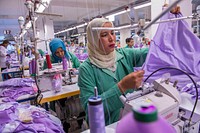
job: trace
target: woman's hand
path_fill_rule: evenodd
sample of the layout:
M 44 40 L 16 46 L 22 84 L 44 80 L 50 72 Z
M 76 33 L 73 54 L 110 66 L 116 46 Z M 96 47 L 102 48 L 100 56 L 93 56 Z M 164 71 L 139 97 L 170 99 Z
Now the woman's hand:
M 171 13 L 176 14 L 180 13 L 180 6 L 176 6 L 178 5 L 174 6 L 170 11 Z M 168 4 L 165 3 L 163 6 L 164 7 L 168 7 Z
M 180 13 L 180 6 L 176 6 L 172 8 L 170 12 L 174 14 L 176 14 Z
M 118 83 L 118 87 L 119 87 L 122 93 L 131 88 L 139 88 L 141 85 L 143 79 L 144 71 L 145 70 L 138 70 L 140 71 L 133 72 L 126 76 Z

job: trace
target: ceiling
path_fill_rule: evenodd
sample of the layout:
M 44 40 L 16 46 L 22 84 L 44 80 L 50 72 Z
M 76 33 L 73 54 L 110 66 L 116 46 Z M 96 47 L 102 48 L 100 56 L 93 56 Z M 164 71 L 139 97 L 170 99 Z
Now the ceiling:
M 120 9 L 120 7 L 126 7 L 126 5 L 130 6 L 133 5 L 137 5 L 142 2 L 151 1 L 149 0 L 51 0 L 49 7 L 45 10 L 45 13 L 53 14 L 62 15 L 62 17 L 50 16 L 48 17 L 53 20 L 54 27 L 54 31 L 56 32 L 64 29 L 72 25 L 86 21 L 94 17 L 107 13 L 116 9 Z M 27 0 L 0 0 L 0 36 L 4 35 L 3 31 L 8 30 L 10 30 L 12 35 L 14 35 L 19 34 L 20 30 L 18 22 L 18 17 L 22 15 L 25 19 L 28 14 L 28 10 L 24 4 Z M 143 14 L 150 11 L 150 7 L 146 8 L 148 9 L 141 9 L 137 11 L 139 12 L 143 12 Z M 133 15 L 133 14 L 130 13 L 132 19 Z M 137 13 L 140 14 L 142 13 Z
M 45 13 L 49 14 L 53 14 L 62 15 L 62 17 L 48 15 L 47 17 L 53 21 L 54 28 L 54 32 L 57 32 L 61 30 L 65 29 L 69 27 L 83 22 L 87 22 L 92 18 L 100 15 L 104 15 L 108 14 L 117 10 L 124 10 L 127 6 L 132 10 L 128 13 L 128 17 L 132 20 L 133 20 L 137 23 L 137 22 L 138 21 L 133 19 L 139 17 L 139 18 L 143 17 L 147 19 L 151 19 L 150 6 L 143 8 L 140 9 L 136 11 L 131 7 L 138 5 L 151 1 L 152 0 L 51 0 L 49 7 L 44 11 Z M 4 31 L 6 30 L 10 30 L 12 35 L 16 35 L 19 34 L 20 30 L 19 26 L 18 21 L 19 16 L 23 16 L 25 19 L 28 14 L 28 11 L 25 5 L 26 0 L 0 0 L 0 36 L 4 36 Z M 118 22 L 125 18 L 115 17 L 117 21 L 114 21 L 115 25 L 122 25 L 124 24 Z M 192 10 L 195 10 L 197 5 L 200 4 L 198 0 L 192 0 L 194 9 Z M 39 17 L 44 17 L 43 15 L 39 15 Z M 0 38 L 1 41 L 3 39 L 1 38 Z

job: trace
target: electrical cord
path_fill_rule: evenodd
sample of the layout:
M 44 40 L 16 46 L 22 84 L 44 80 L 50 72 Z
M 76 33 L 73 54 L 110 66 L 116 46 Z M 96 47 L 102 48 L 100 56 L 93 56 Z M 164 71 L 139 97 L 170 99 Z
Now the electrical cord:
M 34 76 L 35 82 L 38 89 L 37 94 L 34 101 L 37 107 L 39 104 L 41 107 L 40 103 L 43 97 L 41 90 L 39 88 L 37 81 L 36 76 Z M 42 97 L 39 97 L 40 96 Z M 38 98 L 39 98 L 39 99 L 38 100 Z
M 187 73 L 184 71 L 180 69 L 172 67 L 163 67 L 165 68 L 160 68 L 151 73 L 144 81 L 145 82 L 155 73 L 161 70 L 168 69 L 172 69 L 177 70 L 183 73 L 188 76 L 193 83 L 195 87 L 196 91 L 196 97 L 193 109 L 192 108 L 192 112 L 189 119 L 189 123 L 190 123 L 194 113 L 196 106 L 197 106 L 198 98 L 199 94 L 198 96 L 198 89 L 196 84 L 192 77 Z

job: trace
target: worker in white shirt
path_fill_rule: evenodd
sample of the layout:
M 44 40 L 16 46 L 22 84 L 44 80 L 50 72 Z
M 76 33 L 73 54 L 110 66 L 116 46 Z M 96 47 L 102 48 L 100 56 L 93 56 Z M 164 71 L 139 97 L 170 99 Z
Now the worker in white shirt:
M 74 42 L 71 42 L 70 47 L 69 45 L 68 51 L 74 54 L 75 50 L 76 50 L 76 46 Z
M 10 44 L 8 40 L 4 40 L 2 44 L 0 44 L 0 64 L 1 72 L 5 69 L 7 68 L 6 60 L 6 56 L 8 56 L 7 51 L 7 46 Z M 12 78 L 8 75 L 10 74 L 2 74 L 2 77 L 5 81 L 5 79 L 9 79 Z
M 9 41 L 8 40 L 4 40 L 2 44 L 0 44 L 0 63 L 1 71 L 7 68 L 6 63 L 7 49 L 8 44 L 9 46 Z

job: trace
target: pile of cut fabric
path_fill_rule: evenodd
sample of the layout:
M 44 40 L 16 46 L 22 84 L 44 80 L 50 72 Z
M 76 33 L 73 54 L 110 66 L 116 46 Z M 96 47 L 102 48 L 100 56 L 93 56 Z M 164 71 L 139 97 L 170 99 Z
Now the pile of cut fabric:
M 0 98 L 1 98 L 3 102 L 11 102 L 15 101 L 21 96 L 27 94 L 33 95 L 34 94 L 37 92 L 37 87 L 35 85 L 35 81 L 33 79 L 29 78 L 12 78 L 14 79 L 10 79 L 3 82 L 0 82 Z
M 0 132 L 3 133 L 15 133 L 13 132 L 22 133 L 64 133 L 62 125 L 59 119 L 53 116 L 46 111 L 42 108 L 40 108 L 33 106 L 24 104 L 20 104 L 15 102 L 8 102 L 10 103 L 6 103 L 0 104 L 0 119 L 1 117 L 0 124 Z

